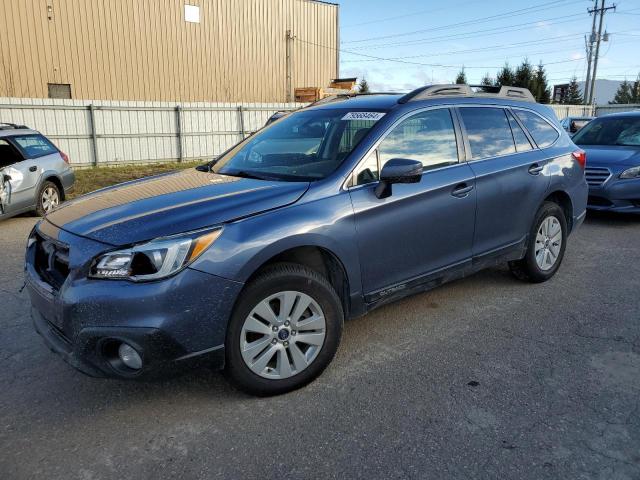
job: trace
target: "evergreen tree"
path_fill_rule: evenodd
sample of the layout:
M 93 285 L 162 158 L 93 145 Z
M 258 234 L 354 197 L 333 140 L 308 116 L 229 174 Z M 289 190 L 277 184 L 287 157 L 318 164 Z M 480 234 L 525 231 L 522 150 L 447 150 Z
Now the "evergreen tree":
M 515 77 L 514 73 L 507 62 L 497 75 L 495 85 L 498 86 L 514 86 Z
M 532 93 L 536 99 L 537 102 L 547 104 L 551 102 L 551 96 L 545 70 L 541 61 L 536 69 L 532 84 Z
M 467 80 L 464 68 L 463 66 L 462 68 L 458 74 L 455 81 L 456 84 L 466 84 L 467 82 Z
M 632 91 L 631 102 L 636 104 L 640 102 L 640 74 L 638 74 L 638 75 L 634 83 L 633 82 Z
M 514 84 L 511 86 L 514 86 L 528 89 L 533 90 L 532 87 L 534 74 L 532 66 L 526 58 L 519 67 L 518 66 L 515 72 Z
M 370 93 L 370 89 L 368 83 L 364 77 L 363 77 L 359 84 L 359 93 Z
M 564 97 L 561 102 L 565 104 L 578 105 L 583 103 L 583 97 L 581 93 L 580 89 L 578 85 L 576 75 L 571 80 L 567 91 Z
M 494 85 L 494 81 L 490 76 L 488 72 L 484 75 L 484 76 L 481 81 L 481 85 L 486 86 L 492 86 Z
M 617 90 L 613 101 L 609 102 L 611 104 L 627 104 L 632 103 L 633 95 L 632 89 L 632 85 L 625 79 L 620 85 Z

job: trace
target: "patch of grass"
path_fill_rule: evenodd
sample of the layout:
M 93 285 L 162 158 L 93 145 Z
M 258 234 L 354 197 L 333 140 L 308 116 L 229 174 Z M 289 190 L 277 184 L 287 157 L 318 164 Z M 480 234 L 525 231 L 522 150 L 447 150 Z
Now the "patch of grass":
M 72 198 L 109 186 L 120 183 L 171 171 L 191 168 L 203 163 L 201 160 L 196 162 L 168 163 L 163 163 L 143 165 L 132 165 L 112 167 L 100 167 L 75 170 L 76 180 L 74 193 L 68 196 Z

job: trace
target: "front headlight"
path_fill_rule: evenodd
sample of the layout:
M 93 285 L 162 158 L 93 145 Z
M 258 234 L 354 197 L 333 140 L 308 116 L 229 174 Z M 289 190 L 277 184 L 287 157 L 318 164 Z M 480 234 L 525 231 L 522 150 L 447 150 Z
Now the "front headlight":
M 640 176 L 640 166 L 636 166 L 628 169 L 624 171 L 620 174 L 620 178 L 623 179 L 630 179 L 639 178 Z
M 124 279 L 132 281 L 145 281 L 165 278 L 177 272 L 191 263 L 197 258 L 222 234 L 222 228 L 216 228 L 156 239 L 130 248 L 106 253 L 95 258 L 88 277 L 103 279 Z

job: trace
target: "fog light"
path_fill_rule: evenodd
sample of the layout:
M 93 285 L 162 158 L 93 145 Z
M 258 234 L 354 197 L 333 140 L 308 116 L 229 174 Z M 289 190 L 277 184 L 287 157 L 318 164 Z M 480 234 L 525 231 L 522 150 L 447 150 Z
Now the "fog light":
M 120 360 L 128 367 L 132 369 L 137 370 L 142 367 L 142 360 L 140 356 L 136 350 L 132 347 L 126 343 L 122 343 L 119 347 L 118 352 Z

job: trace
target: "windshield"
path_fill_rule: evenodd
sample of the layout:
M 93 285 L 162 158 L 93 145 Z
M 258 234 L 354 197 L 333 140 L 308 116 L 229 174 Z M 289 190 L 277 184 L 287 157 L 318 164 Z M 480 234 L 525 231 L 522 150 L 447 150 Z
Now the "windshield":
M 608 118 L 604 117 L 591 121 L 573 137 L 573 141 L 578 145 L 603 145 L 640 146 L 640 117 L 616 117 Z
M 313 181 L 323 179 L 334 171 L 360 142 L 372 127 L 385 113 L 379 112 L 356 112 L 344 109 L 322 109 L 296 112 L 280 119 L 234 147 L 216 162 L 212 170 L 216 173 L 273 180 L 294 181 Z

